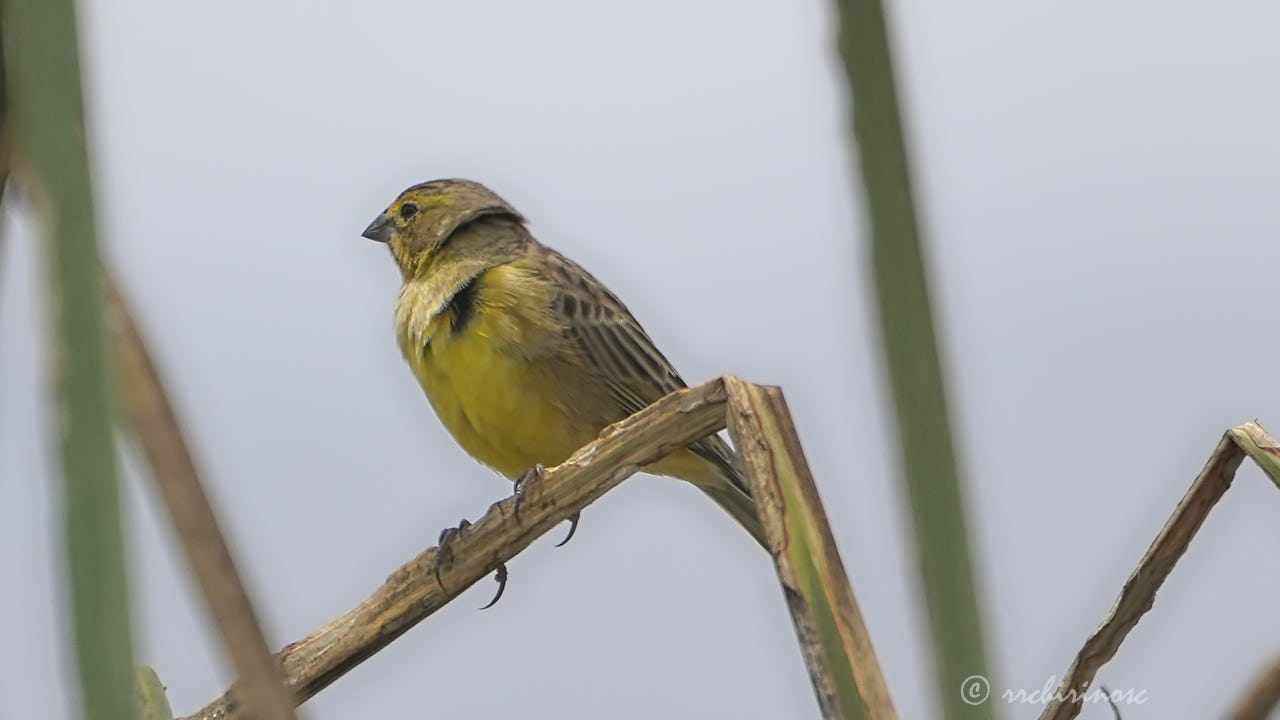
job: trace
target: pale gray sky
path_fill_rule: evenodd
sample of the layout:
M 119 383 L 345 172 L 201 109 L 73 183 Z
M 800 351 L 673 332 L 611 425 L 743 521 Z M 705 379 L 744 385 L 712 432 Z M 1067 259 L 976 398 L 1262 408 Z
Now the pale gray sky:
M 784 386 L 902 717 L 934 717 L 930 670 L 881 374 L 830 13 L 826 3 L 296 2 L 86 2 L 81 13 L 103 246 L 139 309 L 201 457 L 209 483 L 277 648 L 346 611 L 446 526 L 479 514 L 510 488 L 461 452 L 441 428 L 397 353 L 390 322 L 398 278 L 386 251 L 358 234 L 403 186 L 433 177 L 464 176 L 488 183 L 530 217 L 536 235 L 588 267 L 622 296 L 691 383 L 728 371 Z M 945 345 L 997 687 L 1036 689 L 1065 669 L 1227 426 L 1256 417 L 1280 431 L 1275 269 L 1280 262 L 1280 95 L 1280 7 L 1272 3 L 904 2 L 891 8 Z M 714 505 L 681 484 L 642 476 L 588 509 L 575 541 L 559 550 L 544 540 L 511 564 L 511 585 L 495 610 L 477 612 L 494 587 L 487 581 L 308 703 L 306 717 L 815 717 L 816 707 L 769 563 Z M 9 220 L 0 286 L 0 692 L 0 717 L 69 717 L 73 708 L 59 628 L 57 544 L 39 259 L 28 222 Z M 1123 710 L 1125 719 L 1215 716 L 1280 647 L 1280 495 L 1248 464 L 1144 620 L 1099 679 L 1114 688 L 1146 689 L 1150 702 Z M 221 692 L 230 677 L 145 479 L 125 463 L 139 660 L 157 667 L 178 713 L 189 713 Z M 1034 717 L 1037 708 L 1014 706 L 1005 717 Z

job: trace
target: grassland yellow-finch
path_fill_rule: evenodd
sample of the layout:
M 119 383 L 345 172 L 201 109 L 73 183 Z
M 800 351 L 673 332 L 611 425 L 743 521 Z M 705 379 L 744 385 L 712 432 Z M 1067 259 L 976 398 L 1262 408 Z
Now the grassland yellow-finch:
M 409 187 L 367 227 L 362 236 L 387 244 L 404 278 L 394 321 L 401 350 L 445 427 L 468 454 L 515 481 L 532 467 L 558 464 L 609 426 L 686 384 L 624 305 L 601 283 L 576 264 L 532 238 L 521 215 L 496 194 L 478 183 L 447 178 Z M 713 435 L 645 469 L 691 482 L 718 503 L 761 543 L 764 536 L 755 507 L 732 451 L 722 439 Z

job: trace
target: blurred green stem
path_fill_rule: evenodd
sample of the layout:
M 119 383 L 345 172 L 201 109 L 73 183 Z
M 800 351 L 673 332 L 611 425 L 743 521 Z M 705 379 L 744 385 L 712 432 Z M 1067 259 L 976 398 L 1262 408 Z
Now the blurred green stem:
M 84 716 L 96 720 L 134 720 L 137 716 L 121 521 L 112 427 L 112 408 L 102 312 L 103 291 L 100 283 L 80 81 L 75 14 L 72 0 L 6 0 L 3 5 L 3 36 L 14 144 L 14 170 L 36 207 L 48 250 L 52 312 L 56 334 L 57 424 L 59 428 L 69 586 Z
M 939 700 L 947 719 L 994 717 L 991 703 L 967 704 L 961 694 L 961 684 L 972 674 L 989 677 L 970 557 L 964 507 L 952 438 L 913 197 L 883 9 L 879 0 L 841 0 L 839 46 L 852 89 L 854 129 L 872 234 L 872 253 L 883 346 L 897 414 L 901 459 L 912 512 L 919 561 L 933 641 Z

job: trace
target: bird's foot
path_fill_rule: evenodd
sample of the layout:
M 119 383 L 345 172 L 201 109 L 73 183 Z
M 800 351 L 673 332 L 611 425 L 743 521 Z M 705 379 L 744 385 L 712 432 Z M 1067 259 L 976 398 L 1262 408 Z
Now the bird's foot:
M 441 589 L 447 592 L 440 576 L 442 566 L 447 566 L 455 560 L 451 545 L 463 530 L 472 525 L 468 520 L 462 519 L 457 527 L 447 528 L 440 533 L 436 554 L 436 561 L 434 571 L 435 578 Z M 480 609 L 487 609 L 493 606 L 501 597 L 504 591 L 508 577 L 508 573 L 505 563 L 498 563 L 495 574 L 495 579 L 499 584 L 498 589 L 491 601 Z
M 514 515 L 518 521 L 520 508 L 530 486 L 542 478 L 545 473 L 545 466 L 537 464 L 527 470 L 519 477 L 514 481 L 514 493 L 516 500 L 514 507 Z
M 525 471 L 514 483 L 514 492 L 516 499 L 514 510 L 515 517 L 519 520 L 519 513 L 521 504 L 532 484 L 541 480 L 545 473 L 545 466 L 538 464 Z M 575 513 L 568 519 L 571 523 L 570 530 L 564 539 L 554 547 L 560 547 L 566 544 L 574 536 L 581 513 Z
M 443 590 L 444 586 L 440 575 L 442 566 L 451 564 L 454 558 L 451 546 L 453 542 L 463 529 L 470 527 L 471 523 L 465 518 L 460 521 L 458 526 L 444 529 L 439 535 L 434 572 L 437 583 Z

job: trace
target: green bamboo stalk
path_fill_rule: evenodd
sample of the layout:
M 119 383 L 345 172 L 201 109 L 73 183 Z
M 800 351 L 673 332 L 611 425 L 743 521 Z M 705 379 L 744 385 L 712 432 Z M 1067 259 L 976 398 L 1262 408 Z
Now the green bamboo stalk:
M 4 54 L 0 45 L 0 220 L 4 217 L 5 206 L 4 201 L 8 184 L 10 160 L 11 132 L 8 113 L 8 88 L 4 63 Z M 5 237 L 0 230 L 0 277 L 3 277 L 5 256 Z M 3 13 L 0 11 L 0 38 L 3 38 Z
M 935 335 L 920 235 L 915 212 L 883 8 L 879 0 L 840 0 L 839 46 L 852 90 L 854 131 L 872 234 L 872 252 L 883 348 L 897 414 L 901 460 L 912 513 L 920 570 L 933 640 L 937 691 L 946 719 L 994 717 L 991 703 L 970 704 L 962 695 L 962 685 L 974 674 L 991 679 L 987 669 L 979 608 L 971 562 L 962 493 L 950 428 L 941 365 Z
M 123 543 L 112 426 L 112 406 L 102 312 L 103 293 L 100 281 L 83 110 L 73 0 L 8 0 L 3 3 L 3 38 L 9 87 L 9 109 L 13 124 L 15 174 L 36 206 L 48 249 L 57 354 L 57 403 L 69 588 L 84 716 L 96 720 L 136 720 L 137 714 Z
M 166 695 L 165 689 L 155 671 L 148 667 L 139 667 L 136 671 L 136 685 L 141 711 L 140 720 L 175 720 Z

